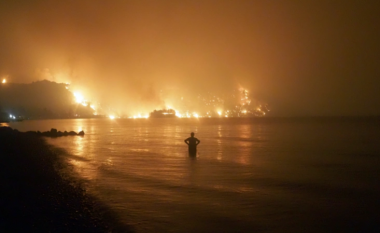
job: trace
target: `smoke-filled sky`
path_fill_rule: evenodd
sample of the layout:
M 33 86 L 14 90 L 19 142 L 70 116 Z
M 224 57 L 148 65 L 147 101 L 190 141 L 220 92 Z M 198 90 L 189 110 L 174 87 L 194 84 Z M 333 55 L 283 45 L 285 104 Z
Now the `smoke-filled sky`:
M 172 90 L 189 95 L 209 90 L 224 91 L 242 86 L 248 89 L 254 97 L 269 104 L 272 115 L 380 115 L 380 18 L 378 1 L 314 0 L 277 0 L 273 1 L 237 0 L 183 0 L 161 1 L 151 0 L 121 1 L 75 0 L 69 1 L 0 1 L 0 76 L 7 75 L 14 82 L 29 82 L 45 79 L 60 82 L 69 82 L 90 97 L 120 107 L 131 108 L 143 105 L 152 106 L 161 104 L 160 90 Z

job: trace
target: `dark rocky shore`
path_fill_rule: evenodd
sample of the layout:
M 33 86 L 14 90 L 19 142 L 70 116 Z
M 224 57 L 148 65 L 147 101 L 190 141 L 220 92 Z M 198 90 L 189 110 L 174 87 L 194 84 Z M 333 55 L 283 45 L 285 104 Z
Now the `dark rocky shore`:
M 46 144 L 43 138 L 34 133 L 22 133 L 7 127 L 0 127 L 0 180 L 1 184 L 0 201 L 0 232 L 132 232 L 131 228 L 120 222 L 115 214 L 106 206 L 94 197 L 88 194 L 79 180 L 69 176 L 63 176 L 60 171 L 65 167 L 65 162 L 53 147 Z
M 71 136 L 84 136 L 84 131 L 79 131 L 81 132 L 77 133 L 73 131 L 68 132 L 66 131 L 62 132 L 57 130 L 58 129 L 53 128 L 49 131 L 42 132 L 38 131 L 27 131 L 26 134 L 37 136 L 54 137 Z

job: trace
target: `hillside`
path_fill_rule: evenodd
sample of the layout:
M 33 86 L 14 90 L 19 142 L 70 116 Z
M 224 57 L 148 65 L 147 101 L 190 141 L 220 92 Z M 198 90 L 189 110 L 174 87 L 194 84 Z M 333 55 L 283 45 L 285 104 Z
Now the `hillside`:
M 19 116 L 28 119 L 60 118 L 81 117 L 87 117 L 92 115 L 92 109 L 83 106 L 79 104 L 75 103 L 73 95 L 70 91 L 66 89 L 66 84 L 52 82 L 45 80 L 26 84 L 10 83 L 0 84 L 0 110 L 2 113 L 3 118 L 10 115 Z

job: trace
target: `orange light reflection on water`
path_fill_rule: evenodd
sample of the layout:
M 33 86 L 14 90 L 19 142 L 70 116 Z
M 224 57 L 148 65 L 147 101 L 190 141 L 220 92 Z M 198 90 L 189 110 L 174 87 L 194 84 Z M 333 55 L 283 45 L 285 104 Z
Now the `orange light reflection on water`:
M 75 142 L 74 142 L 76 146 L 76 154 L 79 156 L 84 156 L 84 142 L 83 137 L 79 136 L 74 138 Z
M 222 160 L 223 150 L 222 146 L 222 142 L 221 138 L 223 137 L 222 132 L 222 127 L 220 124 L 218 127 L 218 134 L 217 145 L 218 149 L 217 156 L 217 160 L 220 160 L 218 161 Z
M 75 136 L 70 139 L 74 145 L 72 153 L 73 155 L 70 159 L 70 164 L 74 165 L 75 169 L 80 175 L 86 179 L 93 180 L 98 176 L 98 170 L 94 167 L 93 158 L 93 153 L 91 153 L 92 145 L 91 146 L 92 135 L 94 134 L 95 128 L 93 124 L 91 119 L 75 119 L 75 123 L 73 125 L 74 129 L 78 132 L 82 131 L 86 132 L 84 136 Z M 108 161 L 109 164 L 112 161 Z
M 238 144 L 238 148 L 240 153 L 238 153 L 237 162 L 241 164 L 246 165 L 250 164 L 250 153 L 253 148 L 252 143 L 252 136 L 251 125 L 239 125 L 239 132 L 240 132 Z

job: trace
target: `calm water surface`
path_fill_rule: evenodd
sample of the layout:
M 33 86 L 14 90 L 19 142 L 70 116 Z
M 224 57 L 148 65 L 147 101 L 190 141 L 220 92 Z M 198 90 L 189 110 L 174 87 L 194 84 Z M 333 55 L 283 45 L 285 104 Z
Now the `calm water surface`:
M 87 189 L 115 209 L 125 222 L 133 226 L 136 232 L 377 232 L 380 228 L 379 219 L 380 135 L 380 120 L 376 118 L 289 118 L 263 119 L 254 119 L 90 119 L 47 120 L 14 122 L 9 125 L 21 131 L 34 130 L 46 131 L 55 128 L 61 131 L 85 131 L 85 136 L 66 137 L 47 139 L 48 143 L 64 149 L 69 153 L 65 156 L 78 174 L 87 180 Z M 186 144 L 182 141 L 193 131 L 200 140 L 197 157 L 188 157 Z

